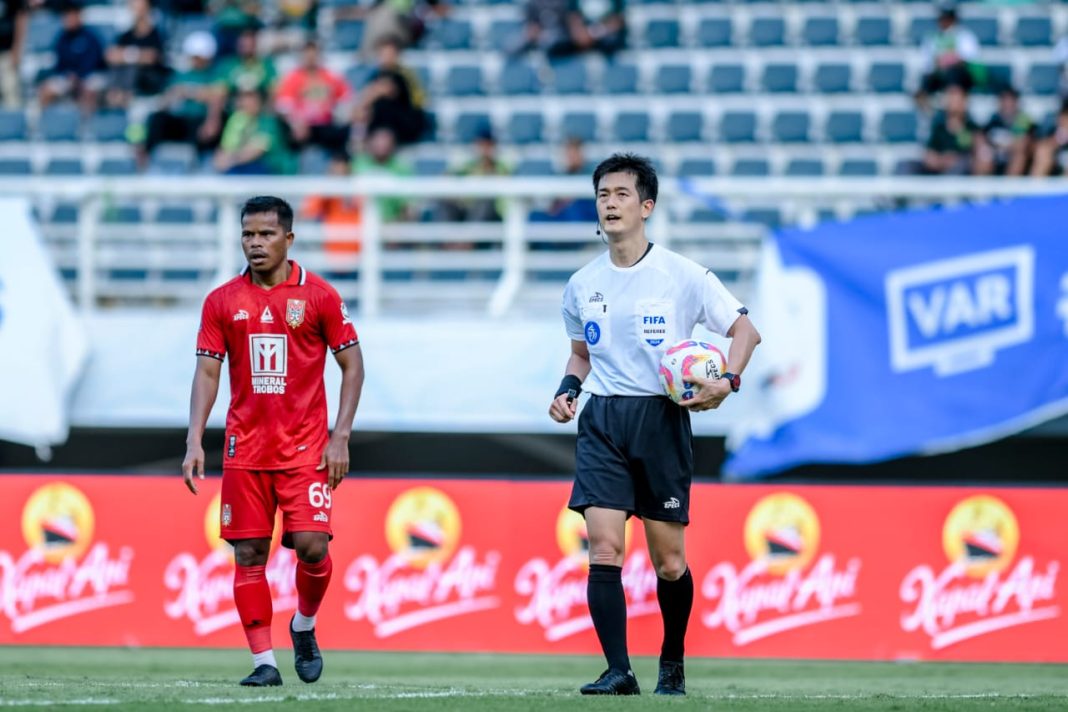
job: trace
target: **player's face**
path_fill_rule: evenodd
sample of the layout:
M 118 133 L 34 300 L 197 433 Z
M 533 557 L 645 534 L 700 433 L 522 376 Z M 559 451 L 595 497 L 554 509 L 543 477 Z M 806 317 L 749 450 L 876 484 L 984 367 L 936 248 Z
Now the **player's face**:
M 602 229 L 607 236 L 625 236 L 641 229 L 644 220 L 651 214 L 654 204 L 652 200 L 642 201 L 636 188 L 636 178 L 633 174 L 620 172 L 607 174 L 602 177 L 597 190 L 597 210 Z
M 277 215 L 273 212 L 247 214 L 242 221 L 242 248 L 251 270 L 258 273 L 270 273 L 277 269 L 285 262 L 289 248 L 293 240 L 293 233 L 283 229 L 279 224 Z

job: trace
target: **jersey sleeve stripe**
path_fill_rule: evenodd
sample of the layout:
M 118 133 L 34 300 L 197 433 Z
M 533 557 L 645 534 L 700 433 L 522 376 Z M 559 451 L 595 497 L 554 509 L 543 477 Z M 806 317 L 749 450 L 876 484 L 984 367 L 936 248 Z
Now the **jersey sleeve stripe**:
M 335 348 L 331 348 L 332 354 L 336 354 L 346 349 L 359 344 L 359 339 L 353 339 L 355 340 L 348 341 L 341 344 Z
M 206 349 L 196 349 L 196 356 L 207 356 L 216 359 L 220 361 L 224 361 L 224 354 Z

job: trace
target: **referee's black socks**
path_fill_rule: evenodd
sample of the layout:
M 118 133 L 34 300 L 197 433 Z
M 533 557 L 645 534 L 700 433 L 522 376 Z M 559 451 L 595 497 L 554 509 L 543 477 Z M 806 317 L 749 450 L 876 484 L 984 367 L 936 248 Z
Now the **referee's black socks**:
M 600 564 L 590 564 L 587 593 L 590 614 L 608 664 L 609 668 L 625 672 L 631 670 L 627 647 L 626 629 L 627 625 L 626 602 L 621 577 L 622 567 Z
M 664 627 L 664 636 L 660 660 L 665 661 L 682 662 L 684 658 L 684 640 L 693 603 L 694 593 L 693 578 L 688 567 L 684 573 L 678 580 L 672 581 L 657 577 L 657 596 Z

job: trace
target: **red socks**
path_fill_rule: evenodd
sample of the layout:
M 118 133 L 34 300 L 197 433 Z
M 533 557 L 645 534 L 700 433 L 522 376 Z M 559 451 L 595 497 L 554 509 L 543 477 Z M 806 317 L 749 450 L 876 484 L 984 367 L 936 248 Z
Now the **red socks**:
M 316 615 L 327 589 L 332 574 L 332 559 L 328 553 L 327 556 L 317 563 L 306 563 L 302 561 L 298 561 L 296 569 L 296 586 L 298 597 L 298 613 L 309 618 Z
M 271 649 L 272 600 L 270 590 L 265 574 L 265 566 L 236 566 L 234 582 L 234 599 L 252 654 L 260 653 Z

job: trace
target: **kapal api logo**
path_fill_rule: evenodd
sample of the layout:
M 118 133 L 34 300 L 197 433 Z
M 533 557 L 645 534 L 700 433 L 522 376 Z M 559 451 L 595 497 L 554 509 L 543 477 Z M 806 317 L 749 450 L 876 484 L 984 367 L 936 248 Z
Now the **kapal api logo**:
M 733 562 L 721 562 L 712 567 L 702 583 L 702 595 L 713 607 L 700 616 L 704 625 L 713 630 L 721 628 L 730 633 L 733 644 L 740 646 L 792 630 L 859 615 L 862 607 L 856 599 L 861 563 L 860 558 L 852 557 L 841 567 L 833 553 L 820 553 L 820 521 L 813 507 L 797 494 L 783 492 L 769 495 L 758 501 L 749 513 L 744 526 L 744 544 L 751 561 L 739 570 Z
M 220 495 L 216 494 L 207 505 L 203 520 L 204 539 L 208 553 L 181 552 L 172 559 L 164 570 L 164 586 L 174 595 L 164 603 L 164 612 L 170 619 L 190 621 L 196 635 L 205 636 L 228 627 L 240 625 L 240 618 L 233 601 L 234 561 L 233 547 L 221 537 L 220 521 L 225 527 L 232 517 L 232 505 L 222 504 Z M 281 513 L 276 516 L 271 548 L 265 574 L 270 588 L 274 613 L 280 613 L 295 610 L 297 599 L 295 584 L 296 558 L 292 551 L 280 546 L 281 530 Z
M 497 593 L 497 575 L 502 556 L 496 549 L 480 554 L 474 546 L 462 544 L 462 520 L 455 503 L 443 491 L 427 486 L 412 488 L 401 493 L 390 506 L 385 519 L 385 540 L 393 554 L 380 562 L 371 554 L 360 555 L 346 569 L 344 583 L 346 590 L 357 595 L 344 603 L 345 616 L 354 621 L 366 620 L 373 625 L 376 637 L 386 638 L 420 626 L 499 607 L 500 599 Z
M 900 586 L 901 601 L 910 607 L 901 616 L 901 627 L 905 632 L 921 631 L 929 637 L 931 648 L 937 650 L 996 631 L 1059 617 L 1059 606 L 1055 605 L 1059 561 L 1049 561 L 1040 567 L 1033 556 L 1025 555 L 1016 560 L 1020 539 L 1019 525 L 1012 509 L 997 497 L 983 494 L 966 498 L 955 505 L 945 520 L 942 536 L 943 549 L 949 563 L 940 572 L 928 565 L 919 565 L 907 573 Z
M 591 629 L 593 625 L 588 611 L 587 590 L 589 540 L 584 517 L 565 507 L 559 513 L 556 523 L 556 541 L 562 557 L 555 562 L 539 557 L 527 561 L 516 574 L 515 592 L 526 600 L 515 611 L 516 620 L 523 625 L 538 625 L 543 629 L 546 641 L 554 642 Z M 622 579 L 627 602 L 628 619 L 658 613 L 659 609 L 656 599 L 656 575 L 645 552 L 640 548 L 632 552 L 632 521 L 627 519 L 625 533 L 625 554 Z
M 27 549 L 20 554 L 0 549 L 0 610 L 9 619 L 13 633 L 21 633 L 49 623 L 92 611 L 132 603 L 135 594 L 129 588 L 131 566 L 134 558 L 134 550 L 123 545 L 114 556 L 107 543 L 95 541 L 95 515 L 90 501 L 81 490 L 65 482 L 54 482 L 38 488 L 29 497 L 23 509 L 21 527 Z

